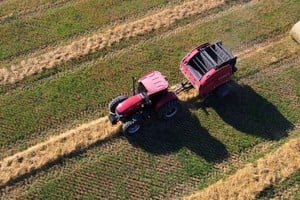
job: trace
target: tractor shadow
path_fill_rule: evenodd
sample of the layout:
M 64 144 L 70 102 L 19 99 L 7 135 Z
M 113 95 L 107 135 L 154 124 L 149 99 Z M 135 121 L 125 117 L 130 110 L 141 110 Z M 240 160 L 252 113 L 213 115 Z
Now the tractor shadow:
M 148 124 L 144 126 L 141 133 L 133 137 L 129 137 L 128 140 L 133 146 L 141 148 L 150 153 L 155 155 L 168 154 L 178 152 L 181 148 L 185 147 L 196 154 L 204 159 L 208 162 L 219 162 L 227 158 L 228 158 L 229 154 L 224 144 L 209 134 L 207 130 L 203 127 L 201 125 L 198 118 L 190 112 L 188 108 L 183 104 L 181 110 L 176 119 L 168 121 L 160 121 L 156 119 L 151 120 Z
M 255 92 L 250 86 L 244 85 L 239 85 L 233 82 L 232 84 L 234 89 L 232 93 L 224 99 L 220 99 L 213 95 L 209 97 L 202 103 L 197 103 L 196 98 L 189 103 L 196 109 L 202 108 L 207 114 L 206 108 L 210 107 L 214 109 L 222 119 L 222 120 L 236 129 L 247 134 L 255 135 L 255 136 L 270 140 L 278 140 L 288 135 L 288 131 L 292 129 L 295 126 L 285 118 L 279 111 L 275 106 L 266 99 Z

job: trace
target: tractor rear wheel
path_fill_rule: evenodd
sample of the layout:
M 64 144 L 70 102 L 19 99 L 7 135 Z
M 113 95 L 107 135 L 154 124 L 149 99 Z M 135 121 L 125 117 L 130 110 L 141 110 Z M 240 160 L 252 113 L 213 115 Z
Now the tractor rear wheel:
M 161 107 L 159 109 L 157 113 L 159 119 L 168 120 L 174 118 L 178 112 L 180 107 L 179 101 L 176 99 L 174 100 L 172 100 L 168 102 Z
M 115 110 L 118 105 L 118 104 L 122 102 L 128 98 L 129 97 L 121 95 L 115 98 L 110 102 L 108 107 L 109 107 L 110 112 L 115 113 Z
M 126 122 L 122 125 L 122 127 L 123 133 L 127 136 L 133 137 L 131 136 L 133 136 L 137 133 L 138 133 L 141 128 L 141 124 L 140 120 L 131 120 Z

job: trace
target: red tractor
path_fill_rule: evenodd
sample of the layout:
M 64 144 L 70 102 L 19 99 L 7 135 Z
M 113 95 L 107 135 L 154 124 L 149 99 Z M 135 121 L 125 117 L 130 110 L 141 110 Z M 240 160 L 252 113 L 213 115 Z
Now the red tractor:
M 188 90 L 193 87 L 199 92 L 199 96 L 204 97 L 211 93 L 215 93 L 220 97 L 224 97 L 229 94 L 231 87 L 229 83 L 231 77 L 236 70 L 235 64 L 237 58 L 223 46 L 221 42 L 217 42 L 212 45 L 208 43 L 203 44 L 195 48 L 183 58 L 180 64 L 180 68 L 185 77 L 189 80 L 184 83 L 181 83 L 178 88 L 173 91 L 168 91 L 168 83 L 164 76 L 158 71 L 154 71 L 147 74 L 138 80 L 137 92 L 133 86 L 134 95 L 130 97 L 126 96 L 119 96 L 112 100 L 109 105 L 110 114 L 109 118 L 113 125 L 120 120 L 123 122 L 123 132 L 128 135 L 132 135 L 140 131 L 142 119 L 148 118 L 155 112 L 159 118 L 167 120 L 173 118 L 179 110 L 179 103 L 176 94 L 184 90 Z M 133 85 L 135 87 L 135 80 Z
M 184 85 L 191 85 L 198 91 L 200 96 L 204 97 L 213 92 L 217 94 L 220 97 L 224 97 L 230 93 L 231 87 L 228 83 L 230 81 L 232 74 L 238 70 L 235 66 L 237 57 L 236 57 L 223 46 L 221 42 L 217 42 L 212 45 L 208 43 L 203 44 L 195 48 L 183 58 L 180 64 L 180 68 L 185 77 L 189 80 L 185 83 L 176 91 L 179 92 L 187 87 Z
M 173 118 L 177 114 L 180 105 L 177 97 L 175 93 L 168 90 L 169 83 L 162 74 L 158 71 L 153 71 L 138 79 L 138 86 L 136 91 L 135 88 L 135 79 L 133 79 L 133 89 L 134 93 L 133 96 L 119 96 L 114 99 L 109 103 L 109 107 L 110 113 L 109 118 L 112 124 L 114 124 L 120 121 L 124 122 L 122 128 L 124 133 L 129 136 L 133 135 L 139 131 L 141 127 L 143 119 L 147 119 L 155 113 L 159 119 L 168 120 Z

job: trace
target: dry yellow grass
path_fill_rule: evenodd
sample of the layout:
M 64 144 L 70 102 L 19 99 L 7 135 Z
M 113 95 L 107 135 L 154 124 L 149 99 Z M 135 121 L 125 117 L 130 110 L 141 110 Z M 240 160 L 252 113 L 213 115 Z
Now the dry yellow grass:
M 14 155 L 8 157 L 4 159 L 0 162 L 0 186 L 5 184 L 10 181 L 25 174 L 27 174 L 63 156 L 71 153 L 77 150 L 83 149 L 86 147 L 111 136 L 119 132 L 120 130 L 120 125 L 112 126 L 107 118 L 102 118 L 82 125 L 72 130 L 70 130 L 60 135 L 53 137 L 46 141 L 38 144 L 24 151 L 18 153 Z
M 273 183 L 281 181 L 293 174 L 295 171 L 300 169 L 300 138 L 298 138 L 290 141 L 283 145 L 274 152 L 269 154 L 253 163 L 247 165 L 243 168 L 239 170 L 233 175 L 218 182 L 208 187 L 201 191 L 197 192 L 190 196 L 184 198 L 185 200 L 208 199 L 212 200 L 229 199 L 254 199 L 257 194 L 265 188 Z
M 206 1 L 202 0 L 194 0 L 172 8 L 165 9 L 151 16 L 148 16 L 138 20 L 117 26 L 111 29 L 109 29 L 99 34 L 96 34 L 90 37 L 85 37 L 66 46 L 60 47 L 37 57 L 33 57 L 26 60 L 21 61 L 19 65 L 14 65 L 9 68 L 0 68 L 0 84 L 14 83 L 21 80 L 26 77 L 40 72 L 44 69 L 52 68 L 69 60 L 103 49 L 103 48 L 123 39 L 133 37 L 154 30 L 171 25 L 177 20 L 202 12 L 222 4 L 225 0 L 210 0 Z
M 299 21 L 292 27 L 294 28 L 292 28 L 290 33 L 294 40 L 296 40 L 300 45 L 300 21 Z

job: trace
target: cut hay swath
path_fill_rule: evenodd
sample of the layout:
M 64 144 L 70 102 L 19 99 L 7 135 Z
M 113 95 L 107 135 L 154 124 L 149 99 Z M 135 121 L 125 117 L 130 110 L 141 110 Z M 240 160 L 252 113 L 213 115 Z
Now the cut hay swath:
M 53 137 L 46 141 L 33 146 L 26 150 L 13 155 L 4 159 L 0 163 L 0 186 L 1 186 L 12 180 L 21 176 L 29 173 L 44 166 L 49 163 L 54 161 L 63 156 L 84 148 L 97 142 L 105 139 L 112 136 L 120 131 L 120 125 L 112 126 L 110 122 L 107 118 L 100 118 L 100 119 L 92 121 L 86 124 L 84 124 L 76 128 L 54 137 Z
M 40 72 L 44 69 L 53 68 L 65 62 L 97 51 L 103 49 L 103 48 L 121 40 L 143 34 L 160 28 L 169 26 L 177 20 L 200 13 L 204 11 L 218 6 L 224 3 L 224 0 L 195 0 L 193 1 L 186 2 L 173 8 L 165 9 L 153 15 L 145 17 L 141 19 L 114 27 L 103 32 L 92 36 L 83 38 L 73 42 L 69 45 L 61 47 L 36 57 L 29 58 L 26 60 L 21 61 L 19 65 L 14 65 L 8 68 L 0 68 L 0 84 L 15 83 L 29 76 Z
M 198 200 L 208 199 L 212 200 L 227 199 L 255 199 L 255 196 L 261 191 L 268 186 L 276 182 L 282 181 L 300 169 L 300 138 L 298 138 L 290 141 L 283 145 L 274 152 L 269 154 L 253 163 L 247 165 L 243 168 L 239 170 L 233 175 L 229 177 L 219 181 L 203 190 L 196 193 L 183 199 L 187 200 L 193 200 L 200 199 Z
M 23 175 L 28 174 L 64 156 L 76 151 L 81 150 L 95 143 L 106 139 L 113 136 L 121 131 L 121 125 L 119 124 L 113 126 L 110 122 L 106 116 L 97 120 L 92 121 L 88 123 L 51 138 L 28 149 L 3 159 L 0 163 L 0 187 L 15 179 Z M 189 92 L 185 92 L 180 94 L 179 98 L 183 101 L 193 98 L 197 96 L 196 90 L 190 90 Z

